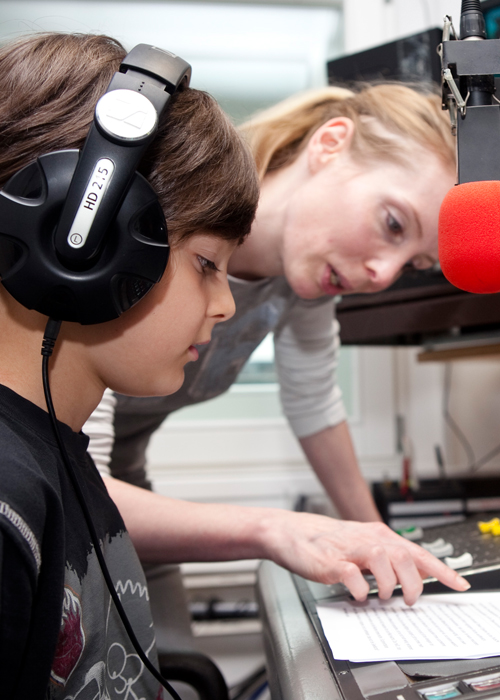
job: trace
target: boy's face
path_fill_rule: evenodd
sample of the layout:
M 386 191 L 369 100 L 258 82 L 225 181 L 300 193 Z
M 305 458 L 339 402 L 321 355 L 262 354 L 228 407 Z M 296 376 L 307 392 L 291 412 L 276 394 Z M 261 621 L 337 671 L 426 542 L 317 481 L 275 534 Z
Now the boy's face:
M 172 249 L 167 269 L 162 279 L 140 303 L 114 321 L 92 327 L 92 351 L 100 377 L 105 384 L 120 393 L 139 396 L 158 396 L 171 394 L 180 388 L 184 379 L 184 365 L 199 358 L 196 346 L 209 343 L 214 325 L 230 318 L 236 309 L 227 279 L 227 264 L 236 244 L 212 235 L 195 234 Z

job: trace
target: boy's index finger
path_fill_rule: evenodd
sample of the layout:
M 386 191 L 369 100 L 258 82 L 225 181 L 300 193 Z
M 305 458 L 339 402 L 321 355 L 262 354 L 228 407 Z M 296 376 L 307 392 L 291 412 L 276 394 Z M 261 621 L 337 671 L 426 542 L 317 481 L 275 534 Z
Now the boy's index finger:
M 428 578 L 424 579 L 424 583 L 428 583 L 434 580 L 437 580 L 453 589 L 460 591 L 464 591 L 470 589 L 470 584 L 463 577 L 456 568 L 452 568 L 432 554 L 418 545 L 421 562 L 419 568 L 427 574 Z M 470 563 L 469 561 L 469 567 L 462 569 L 462 573 L 471 572 Z
M 451 588 L 459 592 L 466 592 L 472 585 L 460 574 L 458 572 L 451 569 L 441 562 L 437 561 L 444 567 L 444 571 L 440 575 L 432 576 L 428 576 L 422 579 L 422 584 L 434 583 L 438 581 Z M 379 587 L 375 584 L 368 590 L 368 595 L 375 595 L 379 593 Z M 401 583 L 397 583 L 393 590 L 400 590 L 402 587 Z M 468 571 L 462 573 L 469 573 Z M 474 573 L 478 573 L 476 570 Z M 423 592 L 425 593 L 425 588 Z

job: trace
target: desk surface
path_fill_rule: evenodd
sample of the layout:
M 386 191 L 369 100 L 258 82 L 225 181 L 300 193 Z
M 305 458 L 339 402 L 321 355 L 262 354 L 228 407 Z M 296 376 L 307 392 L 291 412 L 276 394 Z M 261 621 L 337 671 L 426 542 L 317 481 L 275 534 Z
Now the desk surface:
M 368 697 L 375 700 L 442 700 L 446 697 L 455 697 L 461 700 L 500 700 L 500 657 L 467 660 L 384 662 L 369 664 L 354 664 L 342 661 L 334 661 L 337 677 L 333 675 L 326 653 L 300 597 L 294 580 L 289 572 L 270 562 L 263 562 L 258 573 L 258 590 L 270 687 L 273 700 L 363 700 Z M 474 590 L 499 589 L 499 568 L 468 576 Z M 318 584 L 307 584 L 301 579 L 296 581 L 300 589 L 305 584 L 302 594 L 308 605 L 317 598 L 324 598 L 325 587 Z
M 271 562 L 262 562 L 258 575 L 258 592 L 263 625 L 264 643 L 268 667 L 269 682 L 273 700 L 341 700 L 341 696 L 315 631 L 303 606 L 289 572 Z

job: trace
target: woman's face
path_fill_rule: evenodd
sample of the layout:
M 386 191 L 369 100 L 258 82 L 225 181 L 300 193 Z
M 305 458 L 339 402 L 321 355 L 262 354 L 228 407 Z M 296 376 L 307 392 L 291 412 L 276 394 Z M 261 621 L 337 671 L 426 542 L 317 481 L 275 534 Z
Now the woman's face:
M 166 273 L 161 280 L 138 304 L 114 321 L 89 328 L 88 332 L 93 334 L 98 371 L 105 385 L 124 394 L 148 396 L 168 395 L 178 390 L 184 379 L 184 365 L 199 358 L 196 346 L 209 343 L 214 325 L 231 317 L 236 309 L 227 279 L 227 264 L 236 244 L 211 235 L 197 234 L 180 243 L 172 250 Z
M 305 178 L 288 207 L 282 245 L 282 260 L 284 272 L 293 289 L 300 297 L 310 299 L 328 295 L 377 292 L 389 286 L 399 275 L 406 264 L 421 269 L 431 267 L 438 259 L 437 232 L 440 205 L 446 193 L 455 184 L 455 173 L 444 165 L 435 154 L 416 145 L 406 147 L 408 154 L 405 164 L 385 162 L 369 165 L 357 164 L 345 148 L 333 158 L 327 158 Z

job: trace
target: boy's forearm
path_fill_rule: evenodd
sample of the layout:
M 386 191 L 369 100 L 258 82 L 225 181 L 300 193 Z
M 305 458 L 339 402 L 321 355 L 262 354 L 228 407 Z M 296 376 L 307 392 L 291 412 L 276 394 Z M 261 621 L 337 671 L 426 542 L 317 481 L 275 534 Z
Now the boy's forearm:
M 260 543 L 263 538 L 258 512 L 265 509 L 247 508 L 225 504 L 203 504 L 172 499 L 112 478 L 105 478 L 104 481 L 111 497 L 120 511 L 139 556 L 143 562 L 164 562 L 173 563 L 193 561 L 221 561 L 235 559 L 264 558 L 266 553 Z
M 413 604 L 422 591 L 422 577 L 429 575 L 458 590 L 466 590 L 468 583 L 424 549 L 398 535 L 381 522 L 363 523 L 344 521 L 308 513 L 297 513 L 279 509 L 246 507 L 223 504 L 200 504 L 170 499 L 107 477 L 106 482 L 109 492 L 121 511 L 135 545 L 143 561 L 154 562 L 217 561 L 250 558 L 267 558 L 306 578 L 324 583 L 344 582 L 356 599 L 364 600 L 368 592 L 368 584 L 361 573 L 368 568 L 376 577 L 381 597 L 389 598 L 396 583 L 401 582 L 406 603 Z

